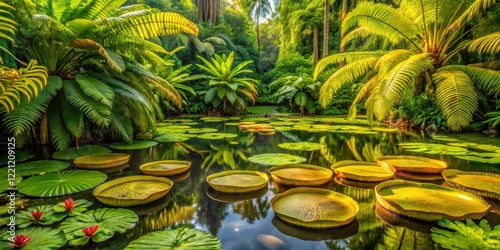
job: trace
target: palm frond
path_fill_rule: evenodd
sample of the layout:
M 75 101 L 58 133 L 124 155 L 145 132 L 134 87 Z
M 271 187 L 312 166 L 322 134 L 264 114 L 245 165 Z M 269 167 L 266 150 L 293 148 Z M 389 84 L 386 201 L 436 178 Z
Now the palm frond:
M 62 111 L 64 123 L 66 126 L 66 128 L 70 133 L 73 137 L 80 138 L 84 131 L 84 117 L 82 111 L 81 111 L 77 108 L 71 104 L 70 104 L 66 98 L 61 98 Z
M 398 50 L 393 50 L 387 53 L 380 58 L 375 66 L 375 68 L 378 72 L 379 79 L 382 79 L 386 74 L 400 63 L 405 60 L 407 60 L 410 56 L 414 55 L 414 53 L 408 50 L 404 49 L 396 49 Z
M 111 123 L 111 127 L 114 131 L 120 135 L 122 140 L 128 143 L 132 143 L 133 137 L 133 128 L 132 123 L 130 117 L 126 115 L 126 114 L 122 109 L 124 108 L 118 108 L 120 107 L 113 106 L 112 112 L 111 115 L 112 122 Z
M 91 97 L 95 100 L 106 105 L 111 108 L 113 103 L 114 95 L 113 89 L 107 85 L 103 82 L 98 80 L 98 79 L 80 74 L 77 74 L 75 78 L 76 82 L 80 85 L 80 87 L 86 95 Z
M 385 119 L 394 105 L 398 104 L 406 89 L 413 84 L 418 76 L 426 71 L 433 69 L 433 63 L 429 54 L 425 53 L 421 53 L 410 57 L 410 58 L 400 63 L 385 75 L 378 86 L 376 90 L 374 103 L 375 107 L 375 114 L 378 119 L 381 120 Z
M 468 51 L 472 52 L 476 52 L 480 54 L 498 54 L 500 51 L 500 32 L 495 32 L 497 33 L 492 33 L 475 39 L 471 41 L 471 42 L 468 46 Z
M 109 66 L 118 71 L 121 72 L 125 69 L 125 63 L 122 57 L 117 53 L 111 50 L 104 47 L 97 42 L 90 39 L 84 39 L 80 38 L 72 41 L 70 47 L 92 51 L 96 52 L 104 58 L 107 62 Z
M 92 20 L 102 18 L 106 18 L 112 16 L 119 8 L 121 6 L 127 1 L 125 0 L 92 0 L 87 6 L 81 13 L 78 17 L 79 18 L 84 19 L 88 19 Z
M 11 18 L 13 17 L 11 13 L 11 12 L 15 10 L 13 7 L 4 3 L 1 3 L 0 8 L 0 12 L 4 14 L 1 18 L 0 21 L 0 39 L 5 39 L 10 42 L 14 44 L 14 39 L 13 37 L 17 29 L 17 23 Z
M 462 13 L 449 27 L 449 29 L 454 30 L 455 30 L 461 27 L 467 22 L 471 20 L 475 17 L 482 11 L 484 11 L 488 9 L 496 4 L 496 0 L 474 0 L 473 3 L 469 3 L 468 8 L 464 11 Z
M 477 86 L 485 91 L 489 94 L 497 95 L 500 94 L 500 72 L 492 70 L 474 67 L 462 65 L 451 65 L 440 68 L 442 70 L 457 70 L 462 71 L 468 75 Z
M 347 118 L 348 120 L 352 120 L 356 117 L 357 113 L 357 105 L 362 99 L 371 94 L 379 82 L 378 80 L 378 76 L 374 76 L 363 85 L 356 96 L 350 107 Z
M 313 79 L 316 80 L 319 74 L 328 66 L 333 64 L 337 64 L 341 62 L 345 62 L 345 63 L 349 64 L 353 62 L 369 58 L 379 58 L 388 53 L 387 51 L 362 51 L 358 52 L 352 52 L 340 53 L 329 56 L 322 59 L 318 62 L 314 70 Z
M 319 100 L 321 105 L 325 107 L 330 103 L 333 98 L 333 96 L 344 84 L 353 82 L 356 79 L 365 74 L 370 70 L 373 69 L 378 59 L 378 58 L 371 57 L 356 61 L 346 65 L 331 75 L 328 79 L 323 85 L 320 91 L 320 96 Z
M 478 98 L 472 81 L 467 74 L 458 70 L 440 70 L 433 74 L 433 78 L 436 85 L 436 96 L 437 102 L 446 118 L 448 126 L 454 131 L 458 131 L 469 125 L 477 108 L 478 102 Z

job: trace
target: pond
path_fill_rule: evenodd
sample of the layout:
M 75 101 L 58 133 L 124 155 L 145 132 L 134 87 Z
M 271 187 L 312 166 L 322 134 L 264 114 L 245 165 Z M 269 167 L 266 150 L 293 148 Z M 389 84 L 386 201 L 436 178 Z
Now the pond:
M 404 218 L 388 212 L 376 204 L 373 187 L 356 187 L 337 179 L 326 185 L 329 189 L 350 196 L 359 203 L 360 210 L 352 224 L 340 228 L 328 230 L 310 230 L 290 225 L 276 217 L 270 205 L 270 199 L 287 188 L 270 181 L 267 188 L 247 195 L 224 195 L 210 188 L 206 182 L 206 176 L 225 170 L 257 170 L 267 173 L 268 167 L 249 162 L 247 158 L 258 154 L 285 153 L 305 157 L 306 163 L 329 168 L 334 163 L 342 160 L 375 161 L 379 156 L 407 154 L 434 158 L 447 162 L 450 168 L 467 171 L 500 172 L 499 164 L 482 163 L 458 158 L 453 147 L 471 147 L 472 156 L 482 157 L 479 153 L 500 145 L 500 140 L 480 134 L 462 134 L 430 137 L 415 131 L 384 132 L 371 130 L 362 119 L 348 125 L 342 117 L 289 119 L 277 117 L 272 119 L 260 117 L 249 120 L 261 123 L 271 123 L 277 131 L 270 136 L 256 132 L 240 131 L 235 120 L 206 120 L 194 118 L 190 121 L 180 120 L 182 124 L 195 128 L 214 128 L 221 132 L 236 134 L 234 138 L 216 139 L 184 138 L 181 142 L 162 143 L 150 148 L 132 151 L 120 150 L 112 151 L 131 154 L 129 167 L 118 172 L 109 174 L 108 180 L 125 176 L 141 174 L 139 166 L 144 163 L 159 160 L 187 160 L 193 162 L 190 171 L 173 178 L 174 186 L 166 197 L 152 203 L 131 208 L 139 215 L 139 222 L 135 227 L 122 234 L 115 235 L 111 240 L 98 245 L 99 249 L 122 249 L 131 241 L 147 233 L 167 228 L 188 227 L 207 231 L 219 238 L 223 249 L 298 249 L 435 249 L 429 233 L 434 224 Z M 31 199 L 31 204 L 55 203 L 68 197 L 83 198 L 94 202 L 93 208 L 104 206 L 93 197 L 90 190 L 73 195 L 46 199 Z M 288 150 L 277 146 L 283 142 L 321 142 L 325 147 L 315 151 Z M 444 182 L 439 176 L 428 180 L 415 180 L 415 176 L 405 175 L 394 178 L 439 184 Z M 495 212 L 490 212 L 484 217 L 493 226 L 500 224 L 498 204 Z M 433 143 L 426 146 L 407 143 Z M 494 156 L 486 155 L 486 162 Z M 449 149 L 438 145 L 450 145 Z

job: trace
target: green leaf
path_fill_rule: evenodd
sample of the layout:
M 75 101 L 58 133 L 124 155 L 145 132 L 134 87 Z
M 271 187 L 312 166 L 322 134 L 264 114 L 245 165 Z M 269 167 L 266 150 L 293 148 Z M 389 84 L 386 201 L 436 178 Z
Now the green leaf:
M 29 208 L 25 211 L 18 212 L 16 215 L 16 223 L 19 228 L 25 228 L 30 226 L 33 224 L 37 226 L 44 225 L 49 225 L 54 223 L 60 221 L 67 216 L 64 214 L 55 214 L 55 210 L 53 209 L 54 205 L 40 205 L 34 206 Z M 42 213 L 38 221 L 32 214 L 32 212 L 35 212 L 38 211 Z
M 96 101 L 90 97 L 85 94 L 76 81 L 72 80 L 66 80 L 63 87 L 65 95 L 69 103 L 76 107 L 86 115 L 91 121 L 100 126 L 108 126 L 111 121 L 110 115 L 111 113 L 111 108 L 103 103 Z
M 462 222 L 458 221 L 453 222 L 445 219 L 438 221 L 439 226 L 446 228 L 447 230 L 441 229 L 436 227 L 431 229 L 432 233 L 432 239 L 444 249 L 462 250 L 479 249 L 491 250 L 500 248 L 500 226 L 496 226 L 492 231 L 486 220 L 481 220 L 479 226 L 469 219 L 466 220 L 467 225 Z
M 147 234 L 131 242 L 125 249 L 126 250 L 140 249 L 149 250 L 172 250 L 176 249 L 193 250 L 203 250 L 207 249 L 214 250 L 222 249 L 221 245 L 218 239 L 212 235 L 210 233 L 195 229 L 183 228 L 177 228 L 179 229 L 158 231 Z
M 210 89 L 206 92 L 206 93 L 204 98 L 205 102 L 210 102 L 214 97 L 218 90 L 218 88 L 212 88 Z
M 67 168 L 71 165 L 69 163 L 61 161 L 49 160 L 40 160 L 38 161 L 33 161 L 16 165 L 16 175 L 23 176 L 28 176 L 35 175 L 43 173 L 56 172 Z
M 217 96 L 221 99 L 223 99 L 225 97 L 226 93 L 226 88 L 224 87 L 218 87 L 217 92 Z
M 25 246 L 21 249 L 26 250 L 56 250 L 61 248 L 65 245 L 67 241 L 65 236 L 63 232 L 58 229 L 45 228 L 37 227 L 30 227 L 32 228 L 22 229 L 16 230 L 16 234 L 19 235 L 25 234 L 28 238 L 32 239 L 25 244 Z M 16 249 L 12 247 L 7 243 L 13 243 L 7 239 L 12 237 L 7 230 L 2 230 L 3 232 L 0 237 L 0 249 Z
M 65 234 L 71 245 L 85 244 L 81 239 L 86 237 L 82 232 L 83 229 L 91 226 L 98 225 L 98 229 L 92 238 L 93 242 L 102 242 L 112 237 L 117 232 L 122 233 L 135 226 L 139 218 L 133 211 L 127 209 L 119 208 L 115 209 L 111 208 L 100 208 L 100 209 L 88 211 L 80 215 L 69 218 L 62 223 L 61 224 L 60 228 Z
M 107 85 L 103 82 L 98 80 L 98 79 L 80 74 L 77 74 L 75 78 L 76 82 L 80 85 L 80 87 L 86 95 L 91 97 L 95 100 L 100 102 L 108 106 L 108 107 L 112 107 L 114 97 L 114 93 L 112 88 Z
M 300 92 L 296 94 L 294 99 L 295 103 L 296 104 L 300 106 L 305 106 L 307 102 L 307 96 L 304 92 Z
M 226 95 L 231 104 L 234 104 L 235 100 L 236 102 L 237 94 L 233 89 L 229 88 L 230 89 L 227 89 Z
M 67 171 L 54 172 L 32 177 L 22 181 L 17 187 L 20 192 L 27 195 L 39 197 L 49 197 L 58 196 L 75 193 L 90 189 L 98 185 L 106 180 L 107 175 L 98 171 L 80 170 L 69 170 Z
M 65 150 L 59 151 L 56 152 L 52 154 L 52 158 L 60 160 L 73 160 L 79 157 L 88 155 L 97 154 L 110 153 L 111 151 L 110 149 L 105 147 L 93 145 L 85 145 L 77 148 L 69 148 Z
M 64 150 L 70 145 L 71 141 L 71 135 L 64 125 L 65 124 L 63 118 L 63 113 L 61 109 L 61 100 L 62 92 L 51 102 L 53 104 L 49 105 L 48 114 L 48 120 L 50 136 L 51 141 L 57 150 Z
M 148 148 L 155 146 L 159 143 L 154 141 L 149 141 L 137 140 L 136 141 L 132 141 L 132 143 L 131 144 L 123 142 L 117 143 L 113 143 L 109 145 L 111 147 L 109 148 L 124 150 L 132 150 Z

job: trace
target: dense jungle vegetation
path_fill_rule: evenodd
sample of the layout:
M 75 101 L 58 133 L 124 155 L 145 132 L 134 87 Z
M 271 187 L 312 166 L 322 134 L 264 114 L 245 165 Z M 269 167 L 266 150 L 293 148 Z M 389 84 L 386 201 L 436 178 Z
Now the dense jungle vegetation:
M 369 118 L 401 125 L 433 130 L 452 131 L 468 130 L 494 132 L 500 121 L 500 57 L 500 7 L 495 0 L 396 0 L 392 1 L 266 0 L 160 0 L 1 0 L 0 5 L 0 63 L 0 111 L 2 131 L 16 136 L 18 145 L 52 144 L 58 151 L 76 143 L 102 138 L 130 142 L 138 135 L 155 134 L 155 124 L 169 116 L 182 114 L 235 115 L 246 112 L 246 107 L 253 105 L 279 105 L 280 111 L 295 112 L 301 115 L 365 115 Z

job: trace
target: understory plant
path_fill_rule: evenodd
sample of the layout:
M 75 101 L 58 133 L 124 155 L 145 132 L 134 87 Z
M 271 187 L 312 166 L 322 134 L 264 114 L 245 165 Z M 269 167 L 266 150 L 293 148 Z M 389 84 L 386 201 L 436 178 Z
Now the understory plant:
M 222 114 L 230 114 L 246 108 L 248 100 L 255 104 L 258 94 L 258 88 L 259 82 L 255 79 L 242 76 L 242 74 L 250 74 L 254 72 L 244 67 L 254 62 L 249 60 L 233 66 L 234 58 L 235 55 L 233 50 L 229 55 L 214 55 L 209 61 L 199 55 L 198 57 L 204 64 L 197 64 L 198 68 L 208 74 L 203 77 L 207 80 L 209 89 L 198 93 L 204 95 L 204 99 L 206 103 L 211 103 L 215 109 L 222 105 Z
M 302 75 L 298 76 L 293 75 L 289 76 L 282 77 L 268 85 L 271 90 L 276 87 L 281 86 L 274 92 L 273 97 L 277 99 L 277 103 L 280 103 L 287 99 L 289 106 L 293 108 L 298 107 L 301 116 L 305 114 L 307 102 L 317 98 L 318 91 L 321 87 L 321 83 L 306 75 Z
M 355 117 L 357 111 L 356 104 L 366 98 L 365 105 L 369 119 L 385 120 L 401 101 L 407 89 L 414 88 L 416 96 L 423 93 L 428 94 L 433 104 L 439 106 L 451 130 L 458 131 L 469 125 L 478 106 L 478 90 L 493 95 L 500 94 L 500 73 L 496 71 L 472 66 L 460 65 L 460 52 L 478 53 L 482 55 L 499 53 L 499 48 L 497 42 L 500 38 L 500 32 L 491 33 L 473 40 L 467 40 L 468 34 L 478 26 L 472 23 L 483 13 L 495 5 L 497 1 L 485 0 L 455 0 L 445 1 L 423 0 L 401 0 L 398 7 L 381 3 L 365 2 L 359 3 L 356 8 L 347 15 L 342 24 L 342 32 L 346 35 L 341 44 L 346 46 L 349 42 L 372 37 L 377 37 L 399 48 L 387 51 L 357 51 L 335 54 L 321 60 L 317 65 L 314 72 L 314 79 L 330 64 L 346 64 L 333 73 L 325 82 L 320 91 L 320 103 L 325 107 L 331 102 L 335 94 L 344 84 L 353 83 L 358 79 L 366 75 L 372 75 L 359 91 L 349 111 L 349 118 Z
M 479 224 L 475 224 L 471 219 L 467 219 L 465 223 L 458 221 L 453 222 L 446 219 L 438 221 L 439 226 L 443 227 L 446 229 L 434 228 L 432 230 L 432 239 L 443 248 L 446 249 L 463 250 L 478 249 L 491 250 L 500 248 L 500 225 L 495 226 L 493 229 L 489 226 L 487 221 L 483 219 Z

